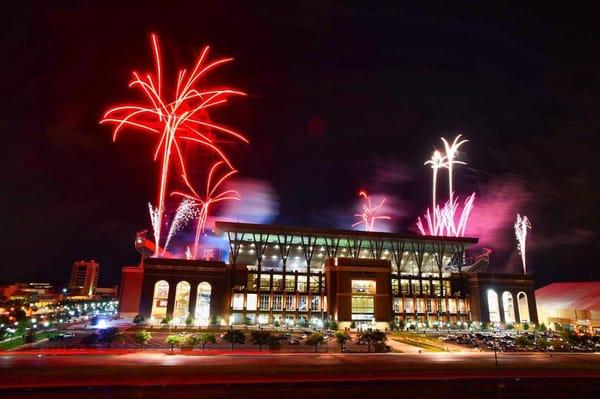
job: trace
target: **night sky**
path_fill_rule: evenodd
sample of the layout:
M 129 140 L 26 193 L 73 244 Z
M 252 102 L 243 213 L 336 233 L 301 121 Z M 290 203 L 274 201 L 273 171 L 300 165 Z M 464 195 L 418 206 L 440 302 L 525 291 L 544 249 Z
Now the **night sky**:
M 11 17 L 2 25 L 2 92 L 0 122 L 3 140 L 0 238 L 4 250 L 0 280 L 66 282 L 74 259 L 93 258 L 101 262 L 100 284 L 119 284 L 120 268 L 139 261 L 132 244 L 135 232 L 149 227 L 147 201 L 155 198 L 157 166 L 151 161 L 152 137 L 130 132 L 112 144 L 110 127 L 97 125 L 103 113 L 111 104 L 140 98 L 127 87 L 132 70 L 152 70 L 149 32 L 159 32 L 167 67 L 191 64 L 202 45 L 211 44 L 216 56 L 234 56 L 236 61 L 210 77 L 250 93 L 214 114 L 214 118 L 244 132 L 251 140 L 250 146 L 228 146 L 243 179 L 262 182 L 273 190 L 279 204 L 276 224 L 322 227 L 350 227 L 359 188 L 388 196 L 395 207 L 393 231 L 414 233 L 414 221 L 429 204 L 431 173 L 423 164 L 442 136 L 452 138 L 459 132 L 469 139 L 461 156 L 469 165 L 457 169 L 455 183 L 460 196 L 475 191 L 478 196 L 471 235 L 480 235 L 483 244 L 492 248 L 492 263 L 497 271 L 518 271 L 512 226 L 516 211 L 533 219 L 528 262 L 539 286 L 555 281 L 600 280 L 598 262 L 599 226 L 600 30 L 595 13 L 587 9 L 548 4 L 538 7 L 501 3 L 483 7 L 479 2 L 403 8 L 345 2 L 235 4 L 231 2 L 144 2 L 36 1 L 1 13 Z

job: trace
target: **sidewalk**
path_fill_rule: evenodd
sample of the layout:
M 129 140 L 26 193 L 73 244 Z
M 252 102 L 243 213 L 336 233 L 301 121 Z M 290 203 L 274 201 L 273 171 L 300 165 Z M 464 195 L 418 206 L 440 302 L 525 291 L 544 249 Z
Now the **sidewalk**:
M 421 348 L 394 340 L 392 337 L 385 342 L 394 350 L 397 350 L 403 353 L 413 353 L 411 354 L 419 353 L 419 351 L 423 352 L 427 352 Z

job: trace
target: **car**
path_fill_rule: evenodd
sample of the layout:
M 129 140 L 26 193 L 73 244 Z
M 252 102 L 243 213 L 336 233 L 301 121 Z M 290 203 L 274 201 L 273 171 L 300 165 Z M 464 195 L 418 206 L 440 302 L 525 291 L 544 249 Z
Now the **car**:
M 293 345 L 299 345 L 300 343 L 301 342 L 297 339 L 293 339 L 293 338 L 288 340 L 288 344 Z
M 307 339 L 308 335 L 304 333 L 300 335 L 300 338 L 303 339 Z

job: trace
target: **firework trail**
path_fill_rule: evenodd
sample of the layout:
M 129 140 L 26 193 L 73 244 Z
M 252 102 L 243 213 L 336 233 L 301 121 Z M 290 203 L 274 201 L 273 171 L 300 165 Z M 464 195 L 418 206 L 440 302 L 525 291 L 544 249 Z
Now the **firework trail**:
M 237 170 L 232 169 L 219 178 L 213 186 L 213 178 L 218 169 L 225 163 L 222 161 L 218 161 L 210 168 L 207 179 L 206 186 L 206 194 L 202 197 L 194 188 L 184 174 L 183 179 L 190 193 L 175 191 L 171 195 L 180 196 L 193 203 L 199 210 L 197 217 L 197 224 L 194 245 L 191 254 L 191 259 L 197 259 L 198 248 L 200 237 L 204 232 L 211 205 L 226 200 L 240 200 L 241 198 L 238 192 L 234 190 L 227 190 L 217 193 L 217 191 L 222 183 L 233 175 L 237 173 Z
M 366 231 L 374 231 L 374 224 L 376 220 L 391 220 L 391 216 L 381 215 L 377 214 L 385 202 L 385 198 L 377 205 L 373 207 L 372 205 L 370 196 L 364 191 L 360 191 L 359 194 L 360 197 L 364 198 L 363 208 L 363 212 L 359 214 L 355 214 L 354 216 L 359 218 L 360 220 L 353 224 L 352 223 L 352 228 L 363 223 Z
M 224 104 L 233 96 L 242 96 L 246 93 L 228 88 L 207 88 L 203 78 L 209 72 L 220 66 L 233 60 L 231 57 L 208 61 L 209 46 L 204 47 L 191 70 L 179 69 L 174 87 L 168 87 L 163 84 L 163 70 L 157 34 L 152 34 L 151 38 L 155 67 L 154 74 L 133 72 L 133 78 L 129 84 L 129 88 L 136 88 L 141 91 L 147 103 L 143 105 L 129 104 L 114 106 L 106 112 L 99 123 L 113 124 L 113 141 L 115 141 L 123 128 L 130 128 L 157 136 L 157 142 L 153 156 L 155 161 L 161 158 L 159 178 L 158 205 L 152 212 L 156 248 L 155 257 L 160 249 L 161 227 L 165 209 L 166 196 L 172 163 L 178 167 L 182 176 L 187 175 L 182 147 L 183 142 L 199 145 L 216 154 L 232 168 L 230 161 L 218 145 L 215 136 L 223 135 L 248 143 L 244 136 L 219 124 L 211 122 L 207 114 L 213 107 Z
M 180 231 L 190 220 L 195 218 L 197 212 L 196 208 L 196 204 L 192 201 L 186 198 L 182 200 L 172 220 L 163 250 L 162 255 L 164 255 L 171 240 L 179 230 Z
M 456 153 L 458 152 L 459 147 L 469 140 L 464 140 L 460 141 L 461 133 L 453 141 L 452 145 L 449 145 L 445 138 L 442 137 L 441 140 L 443 141 L 446 152 L 446 164 L 448 169 L 449 193 L 449 199 L 451 204 L 453 204 L 453 194 L 454 196 L 453 187 L 453 164 L 465 164 L 467 163 L 455 160 Z
M 475 193 L 473 193 L 465 199 L 459 216 L 459 198 L 454 196 L 453 187 L 453 164 L 460 164 L 464 165 L 467 163 L 456 160 L 456 154 L 460 146 L 469 141 L 460 139 L 462 135 L 458 135 L 450 145 L 445 138 L 441 138 L 447 153 L 443 154 L 435 150 L 430 160 L 426 161 L 424 165 L 430 165 L 433 173 L 432 192 L 432 202 L 431 211 L 428 207 L 424 216 L 425 223 L 418 217 L 416 225 L 422 235 L 463 237 L 464 235 L 470 214 L 473 208 L 475 197 Z M 447 168 L 448 172 L 449 200 L 442 206 L 438 205 L 436 196 L 437 192 L 437 176 L 439 168 Z
M 437 186 L 437 177 L 438 169 L 445 167 L 449 164 L 445 163 L 446 157 L 441 154 L 438 150 L 435 150 L 430 160 L 426 161 L 424 165 L 431 165 L 433 176 L 432 202 L 433 218 L 433 226 L 437 225 L 437 219 L 438 221 L 437 213 L 438 209 L 437 208 L 436 196 Z
M 521 256 L 523 267 L 524 274 L 527 274 L 526 259 L 526 248 L 527 230 L 531 230 L 531 224 L 529 218 L 526 216 L 524 214 L 522 218 L 520 214 L 517 214 L 515 223 L 514 225 L 515 235 L 517 242 L 517 248 Z

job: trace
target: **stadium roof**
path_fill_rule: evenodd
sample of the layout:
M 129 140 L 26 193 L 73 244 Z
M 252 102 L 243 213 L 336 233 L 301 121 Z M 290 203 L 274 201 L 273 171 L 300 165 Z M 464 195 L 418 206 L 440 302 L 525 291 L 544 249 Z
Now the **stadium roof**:
M 575 282 L 553 283 L 543 287 L 535 291 L 537 305 L 540 306 L 559 309 L 586 310 L 592 310 L 596 311 L 600 310 L 600 281 L 596 282 Z
M 264 234 L 285 234 L 302 236 L 303 235 L 335 236 L 342 237 L 355 237 L 368 240 L 399 240 L 418 241 L 448 243 L 460 243 L 468 245 L 474 244 L 478 242 L 478 238 L 470 237 L 456 237 L 417 235 L 415 234 L 400 234 L 384 232 L 371 232 L 352 230 L 326 229 L 318 228 L 297 227 L 260 224 L 241 223 L 217 221 L 216 226 L 218 231 L 229 232 Z

